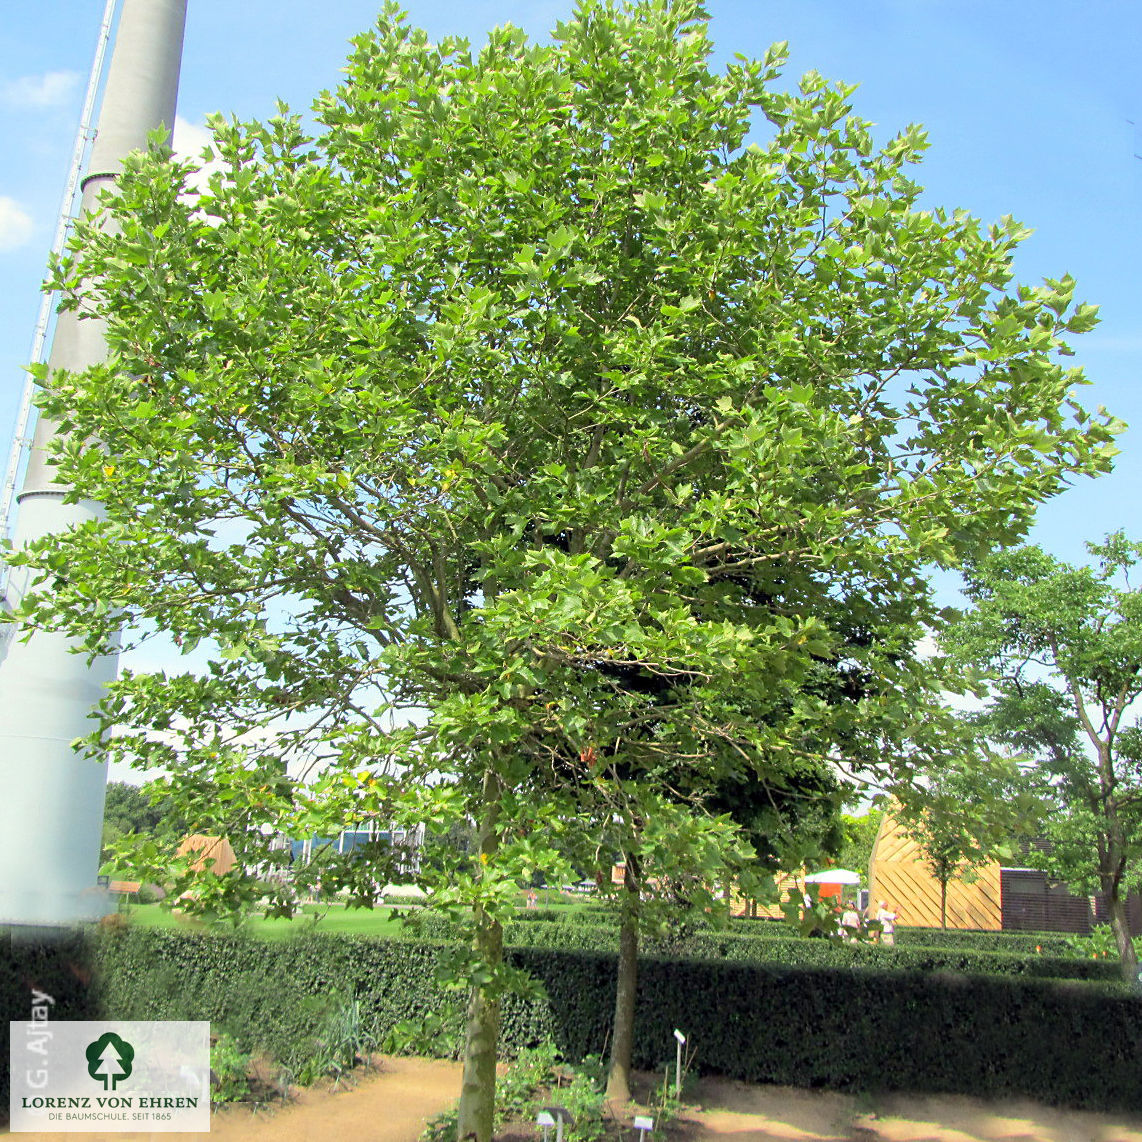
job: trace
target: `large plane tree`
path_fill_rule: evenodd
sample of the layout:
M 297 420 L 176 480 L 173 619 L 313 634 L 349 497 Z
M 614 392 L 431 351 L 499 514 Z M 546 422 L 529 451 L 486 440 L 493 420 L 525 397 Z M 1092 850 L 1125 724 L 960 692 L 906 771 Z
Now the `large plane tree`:
M 784 49 L 712 70 L 705 15 L 697 0 L 582 1 L 548 43 L 502 27 L 477 52 L 456 38 L 433 44 L 390 7 L 354 45 L 343 84 L 315 101 L 312 130 L 285 109 L 264 124 L 212 120 L 215 173 L 195 192 L 188 165 L 156 151 L 128 162 L 106 227 L 81 225 L 57 276 L 67 299 L 107 318 L 111 358 L 85 374 L 45 377 L 40 407 L 66 430 L 54 460 L 73 495 L 103 502 L 107 518 L 38 542 L 20 557 L 42 577 L 20 620 L 74 631 L 93 653 L 124 631 L 127 644 L 164 633 L 196 657 L 184 673 L 124 673 L 102 709 L 109 753 L 167 771 L 170 796 L 199 828 L 226 832 L 247 865 L 264 856 L 264 825 L 312 836 L 352 819 L 475 825 L 470 857 L 437 878 L 435 905 L 467 920 L 469 1007 L 459 1136 L 490 1140 L 500 995 L 514 980 L 503 964 L 501 925 L 525 876 L 558 860 L 558 832 L 576 828 L 575 805 L 669 797 L 660 783 L 681 764 L 719 779 L 732 769 L 775 778 L 861 740 L 900 757 L 934 670 L 911 653 L 923 630 L 940 624 L 924 572 L 1023 537 L 1036 506 L 1077 474 L 1108 468 L 1114 422 L 1069 406 L 1080 375 L 1057 362 L 1068 338 L 1095 321 L 1067 278 L 1016 288 L 1011 259 L 1025 230 L 1010 218 L 986 227 L 964 212 L 925 208 L 909 171 L 927 144 L 915 126 L 880 145 L 848 104 L 853 89 L 809 73 L 793 91 L 778 83 Z M 821 669 L 876 680 L 839 702 L 818 693 Z M 255 888 L 236 871 L 211 890 L 236 903 Z

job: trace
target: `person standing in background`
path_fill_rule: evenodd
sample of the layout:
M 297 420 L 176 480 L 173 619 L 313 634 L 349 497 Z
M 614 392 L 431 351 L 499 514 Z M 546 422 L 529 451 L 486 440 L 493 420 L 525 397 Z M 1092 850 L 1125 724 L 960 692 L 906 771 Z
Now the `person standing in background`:
M 886 901 L 882 900 L 878 902 L 876 919 L 881 925 L 881 943 L 889 946 L 894 945 L 894 940 L 896 913 L 889 910 Z
M 850 942 L 857 942 L 860 928 L 860 918 L 855 904 L 851 904 L 843 911 L 840 922 L 841 932 L 846 940 Z

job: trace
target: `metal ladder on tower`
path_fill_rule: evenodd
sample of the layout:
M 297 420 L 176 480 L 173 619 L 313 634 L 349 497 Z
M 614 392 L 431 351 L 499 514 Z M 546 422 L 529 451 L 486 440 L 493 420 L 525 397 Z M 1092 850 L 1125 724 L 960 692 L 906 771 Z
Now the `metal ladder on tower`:
M 95 110 L 103 77 L 105 57 L 118 0 L 106 0 L 66 185 L 62 199 L 51 251 L 53 259 L 62 254 L 71 228 L 80 190 L 81 177 L 94 136 Z M 15 525 L 17 489 L 32 442 L 35 382 L 30 375 L 25 382 L 15 424 L 12 444 L 0 497 L 0 540 L 11 543 Z M 55 308 L 55 294 L 43 292 L 31 350 L 31 363 L 39 364 L 45 361 L 48 334 Z M 10 611 L 11 570 L 5 561 L 0 567 L 0 614 Z M 0 659 L 4 655 L 12 630 L 11 624 L 0 622 Z

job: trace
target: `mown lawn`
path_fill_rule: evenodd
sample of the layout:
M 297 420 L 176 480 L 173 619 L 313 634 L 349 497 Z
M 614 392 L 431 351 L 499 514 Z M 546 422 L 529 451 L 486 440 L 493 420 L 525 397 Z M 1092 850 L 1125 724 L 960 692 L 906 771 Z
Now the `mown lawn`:
M 303 906 L 302 914 L 292 919 L 272 918 L 256 915 L 245 920 L 239 927 L 246 933 L 266 938 L 281 938 L 313 932 L 395 937 L 407 934 L 399 919 L 393 919 L 391 905 L 383 905 L 371 910 L 334 905 L 330 906 L 308 904 Z M 200 919 L 169 911 L 158 904 L 131 904 L 120 912 L 132 926 L 180 931 L 205 931 L 209 926 Z M 552 891 L 543 891 L 540 900 L 541 907 L 571 914 L 586 914 L 593 902 L 582 898 Z M 223 932 L 234 930 L 229 924 L 218 924 L 212 930 Z
M 251 916 L 240 927 L 241 932 L 265 938 L 283 938 L 313 932 L 398 937 L 405 931 L 400 922 L 392 917 L 392 909 L 386 906 L 372 910 L 347 908 L 339 906 L 322 909 L 306 906 L 303 914 L 292 919 Z M 200 919 L 169 911 L 157 904 L 133 905 L 123 914 L 131 926 L 182 931 L 204 931 L 208 926 Z M 233 930 L 229 925 L 219 924 L 213 929 L 220 932 Z

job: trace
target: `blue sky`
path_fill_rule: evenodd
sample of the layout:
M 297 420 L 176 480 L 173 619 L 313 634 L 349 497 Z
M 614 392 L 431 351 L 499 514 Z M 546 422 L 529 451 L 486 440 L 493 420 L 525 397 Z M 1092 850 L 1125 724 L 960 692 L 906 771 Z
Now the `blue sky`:
M 860 0 L 709 0 L 718 55 L 760 55 L 772 40 L 791 41 L 790 80 L 812 67 L 830 78 L 860 83 L 853 105 L 886 138 L 912 121 L 927 126 L 932 146 L 918 175 L 930 204 L 966 208 L 989 222 L 1008 212 L 1035 229 L 1016 262 L 1020 281 L 1070 273 L 1079 280 L 1078 297 L 1101 305 L 1103 321 L 1095 332 L 1076 340 L 1077 359 L 1094 383 L 1079 394 L 1087 406 L 1102 404 L 1130 424 L 1114 474 L 1079 484 L 1044 507 L 1032 536 L 1062 558 L 1083 559 L 1083 541 L 1120 527 L 1142 539 L 1142 159 L 1142 71 L 1142 5 L 1124 0 L 1037 0 Z M 38 286 L 46 262 L 103 5 L 102 0 L 40 0 L 35 4 L 7 4 L 0 28 L 0 112 L 4 126 L 0 181 L 0 454 L 7 452 L 39 303 Z M 374 22 L 374 0 L 190 0 L 179 104 L 179 137 L 194 151 L 204 115 L 215 110 L 254 118 L 271 114 L 277 97 L 302 110 L 318 90 L 336 84 L 350 37 Z M 491 26 L 511 20 L 538 38 L 571 12 L 572 0 L 475 0 L 463 6 L 441 0 L 406 0 L 410 18 L 436 38 L 454 32 L 479 42 Z

